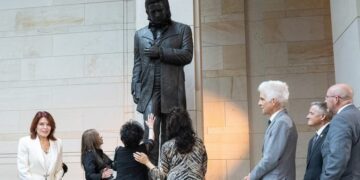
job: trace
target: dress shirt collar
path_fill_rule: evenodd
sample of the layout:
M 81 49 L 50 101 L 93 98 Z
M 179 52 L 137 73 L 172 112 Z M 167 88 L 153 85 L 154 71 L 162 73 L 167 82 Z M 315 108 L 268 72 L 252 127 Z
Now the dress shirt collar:
M 336 114 L 339 114 L 342 110 L 351 105 L 353 104 L 351 103 L 346 105 L 345 105 L 338 110 Z
M 283 108 L 280 109 L 274 113 L 270 116 L 270 120 L 272 123 L 277 114 L 283 110 L 285 109 Z
M 318 130 L 317 129 L 316 133 L 319 137 L 323 131 L 330 123 L 329 121 L 328 123 L 327 123 L 324 125 Z

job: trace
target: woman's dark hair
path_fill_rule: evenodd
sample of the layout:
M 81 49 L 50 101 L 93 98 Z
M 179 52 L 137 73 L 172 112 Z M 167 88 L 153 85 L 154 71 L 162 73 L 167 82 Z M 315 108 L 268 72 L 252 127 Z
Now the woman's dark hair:
M 166 128 L 167 134 L 169 140 L 174 138 L 175 140 L 176 149 L 179 153 L 183 154 L 188 153 L 193 150 L 192 149 L 195 143 L 195 133 L 193 129 L 190 117 L 187 111 L 176 107 L 172 109 L 168 117 L 167 122 Z
M 120 131 L 120 133 L 121 139 L 125 146 L 126 147 L 130 148 L 134 148 L 138 146 L 143 137 L 144 133 L 144 131 L 141 126 L 137 121 L 129 121 L 123 125 Z
M 32 121 L 30 128 L 30 135 L 31 139 L 35 139 L 37 134 L 36 129 L 39 122 L 41 118 L 46 118 L 51 128 L 50 132 L 47 138 L 54 141 L 57 139 L 54 136 L 55 128 L 56 130 L 56 125 L 54 120 L 52 116 L 49 112 L 45 111 L 40 111 L 36 113 Z
M 148 15 L 148 20 L 150 20 L 149 14 L 148 12 L 148 8 L 150 4 L 159 3 L 163 3 L 164 6 L 166 10 L 166 17 L 167 21 L 171 21 L 171 13 L 169 4 L 168 0 L 145 0 L 145 6 L 146 12 Z
M 100 167 L 104 165 L 104 162 L 103 157 L 100 156 L 97 152 L 97 150 L 101 150 L 100 145 L 101 147 L 101 145 L 98 139 L 99 139 L 100 136 L 98 132 L 94 129 L 89 129 L 85 131 L 84 131 L 82 135 L 81 146 L 81 162 L 83 166 L 84 164 L 83 165 L 84 161 L 85 155 L 87 152 L 91 152 L 94 154 L 96 162 L 99 166 Z

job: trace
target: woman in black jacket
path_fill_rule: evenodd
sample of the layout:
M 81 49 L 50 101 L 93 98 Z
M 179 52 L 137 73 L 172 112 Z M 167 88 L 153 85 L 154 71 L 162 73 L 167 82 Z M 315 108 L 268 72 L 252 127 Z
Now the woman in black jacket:
M 153 144 L 154 134 L 153 130 L 153 126 L 155 119 L 154 115 L 150 114 L 146 123 L 149 128 L 149 138 L 142 143 L 140 143 L 143 138 L 144 131 L 140 124 L 136 121 L 130 121 L 124 124 L 121 129 L 120 132 L 121 139 L 125 147 L 119 146 L 116 150 L 114 160 L 114 168 L 117 172 L 116 180 L 148 180 L 148 170 L 146 166 L 136 161 L 133 156 L 133 153 L 137 152 L 141 152 L 146 153 L 152 148 Z
M 104 179 L 106 180 L 111 179 L 113 178 L 112 173 L 112 162 L 110 158 L 105 154 L 101 148 L 101 146 L 103 143 L 103 139 L 95 129 L 89 129 L 84 132 L 82 136 L 81 151 L 81 160 L 83 167 L 85 171 L 85 176 L 86 180 L 100 180 Z

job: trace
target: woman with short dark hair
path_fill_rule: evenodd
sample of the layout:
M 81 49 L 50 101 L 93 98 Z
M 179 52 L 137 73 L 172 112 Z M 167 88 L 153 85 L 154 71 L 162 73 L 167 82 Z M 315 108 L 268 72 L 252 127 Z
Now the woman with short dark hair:
M 153 126 L 155 119 L 154 115 L 150 114 L 146 123 L 149 129 L 149 135 L 148 139 L 141 143 L 142 139 L 143 139 L 144 131 L 140 124 L 136 121 L 130 121 L 124 124 L 121 129 L 120 132 L 121 139 L 125 147 L 119 146 L 116 150 L 114 160 L 114 165 L 117 172 L 116 180 L 148 180 L 148 170 L 146 166 L 134 160 L 133 153 L 138 152 L 142 152 L 147 154 L 153 145 L 154 134 L 153 130 Z
M 149 168 L 152 179 L 165 179 L 169 180 L 188 179 L 204 179 L 207 168 L 207 156 L 205 147 L 201 139 L 197 137 L 192 127 L 190 116 L 187 111 L 179 108 L 174 108 L 170 113 L 168 118 L 166 127 L 167 131 L 168 141 L 164 143 L 161 149 L 160 162 L 158 167 L 154 166 L 149 160 L 146 154 L 139 152 L 134 153 L 135 160 L 145 165 Z

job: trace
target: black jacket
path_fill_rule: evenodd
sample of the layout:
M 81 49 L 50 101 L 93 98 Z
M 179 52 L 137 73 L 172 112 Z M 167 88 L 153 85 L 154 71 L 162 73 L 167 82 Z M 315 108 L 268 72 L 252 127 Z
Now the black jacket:
M 142 152 L 147 154 L 150 149 L 152 149 L 153 145 L 153 141 L 148 139 L 145 143 L 133 148 L 125 147 L 118 147 L 115 152 L 114 163 L 114 168 L 117 173 L 116 180 L 148 180 L 148 168 L 144 165 L 134 160 L 133 153 L 138 152 Z
M 306 170 L 304 178 L 304 180 L 319 180 L 322 171 L 323 161 L 321 150 L 321 147 L 324 141 L 330 126 L 329 124 L 322 132 L 320 136 L 318 138 L 314 145 L 314 147 L 312 147 L 312 145 L 313 137 L 309 142 L 308 146 L 307 163 Z
M 114 165 L 117 172 L 116 180 L 147 180 L 148 178 L 148 174 L 147 176 L 148 171 L 146 166 L 134 160 L 133 155 L 134 152 L 145 152 L 145 150 L 144 146 L 140 146 L 142 147 L 137 148 L 137 150 L 132 150 L 128 148 L 124 147 L 119 147 L 116 151 L 114 161 L 115 161 Z
M 104 154 L 102 150 L 97 150 L 95 151 L 87 151 L 84 155 L 83 162 L 82 162 L 85 172 L 85 176 L 86 180 L 101 180 L 102 170 L 107 167 L 109 168 L 113 168 L 111 159 L 105 154 Z M 101 157 L 100 161 L 96 159 L 96 156 Z

